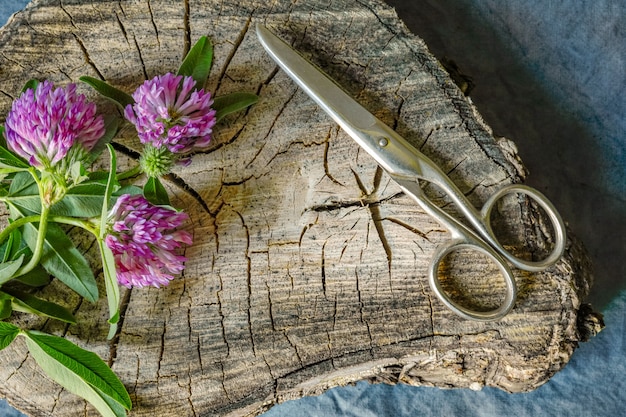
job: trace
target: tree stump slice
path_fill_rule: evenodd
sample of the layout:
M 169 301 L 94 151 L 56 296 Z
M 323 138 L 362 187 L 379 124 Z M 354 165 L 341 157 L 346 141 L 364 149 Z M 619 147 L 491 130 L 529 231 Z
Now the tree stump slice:
M 512 141 L 494 137 L 466 96 L 460 91 L 419 38 L 410 33 L 391 8 L 378 0 L 296 1 L 131 0 L 114 2 L 38 0 L 12 18 L 0 33 L 0 113 L 3 119 L 27 79 L 48 78 L 59 84 L 77 81 L 82 74 L 100 78 L 130 93 L 145 79 L 175 70 L 193 41 L 206 34 L 215 44 L 215 61 L 207 88 L 219 95 L 237 91 L 257 92 L 261 100 L 248 111 L 228 117 L 216 127 L 211 149 L 194 155 L 190 167 L 177 167 L 166 183 L 175 206 L 186 209 L 195 243 L 185 251 L 189 260 L 183 276 L 162 289 L 123 290 L 123 320 L 117 337 L 107 342 L 106 299 L 92 305 L 53 282 L 42 295 L 66 303 L 80 321 L 72 327 L 23 315 L 14 318 L 20 325 L 58 334 L 101 355 L 124 382 L 135 405 L 130 416 L 256 416 L 278 403 L 360 380 L 444 387 L 498 387 L 509 392 L 530 391 L 543 383 L 566 364 L 579 341 L 579 309 L 591 282 L 590 266 L 581 244 L 569 239 L 565 255 L 553 268 L 537 273 L 514 271 L 520 292 L 513 312 L 498 322 L 482 323 L 463 320 L 444 307 L 427 286 L 426 269 L 435 248 L 450 235 L 417 207 L 381 169 L 274 64 L 258 43 L 253 27 L 262 22 L 322 67 L 366 107 L 438 163 L 478 207 L 500 186 L 523 180 L 525 173 Z M 1 393 L 16 407 L 33 416 L 97 415 L 92 407 L 49 380 L 29 355 L 21 338 L 0 353 Z M 465 253 L 447 262 L 445 272 L 460 278 L 446 281 L 451 291 L 467 292 L 483 307 L 493 306 L 505 287 L 496 270 L 475 253 Z M 514 198 L 502 206 L 496 228 L 510 241 L 526 241 L 525 253 L 539 253 L 550 242 L 543 215 L 525 200 Z M 141 147 L 129 127 L 116 143 L 129 164 Z M 98 103 L 102 112 L 116 110 L 83 84 L 79 89 Z M 97 269 L 97 251 L 88 241 L 81 243 Z M 431 187 L 426 191 L 444 206 L 448 202 Z

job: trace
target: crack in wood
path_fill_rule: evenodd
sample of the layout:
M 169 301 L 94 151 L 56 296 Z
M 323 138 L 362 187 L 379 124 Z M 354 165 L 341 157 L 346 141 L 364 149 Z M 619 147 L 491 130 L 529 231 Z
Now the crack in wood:
M 465 197 L 468 197 L 475 193 L 475 192 L 479 187 L 483 186 L 483 180 L 481 180 L 472 187 L 467 191 L 463 193 Z
M 51 414 L 53 415 L 60 401 L 60 397 L 62 393 L 65 389 L 63 388 L 59 388 L 61 389 L 58 389 L 55 396 L 54 397 L 54 401 L 50 410 Z M 86 403 L 83 407 L 84 408 L 86 407 Z
M 336 179 L 330 172 L 328 160 L 330 144 L 331 131 L 339 129 L 338 125 L 337 127 L 330 127 L 328 133 L 324 142 L 324 146 L 323 163 L 325 176 L 331 180 L 331 182 L 341 186 L 346 186 Z M 318 183 L 322 181 L 322 178 Z
M 161 45 L 160 43 L 159 32 L 155 21 L 153 12 L 151 2 L 150 0 L 147 0 L 147 6 L 150 17 L 150 20 L 155 33 L 156 40 L 159 47 L 159 49 Z
M 100 79 L 105 80 L 105 78 L 97 67 L 94 62 L 91 58 L 89 53 L 85 45 L 76 32 L 72 31 L 71 33 L 73 37 L 76 41 L 79 47 L 83 54 L 85 61 L 94 71 Z M 59 4 L 60 9 L 68 16 L 71 25 L 78 33 L 79 31 L 77 26 L 74 21 L 72 14 L 66 9 L 62 1 L 60 1 Z
M 80 308 L 83 304 L 84 300 L 85 299 L 81 297 L 78 302 L 76 306 L 72 309 L 72 315 L 75 316 L 78 312 Z M 64 336 L 68 334 L 69 328 L 71 324 L 69 323 L 68 323 L 64 326 L 63 335 Z
M 373 337 L 371 331 L 370 325 L 368 321 L 364 319 L 363 309 L 364 307 L 364 303 L 362 300 L 362 296 L 360 286 L 360 282 L 358 270 L 356 267 L 354 271 L 355 273 L 355 283 L 356 287 L 357 297 L 359 308 L 359 318 L 360 322 L 366 326 L 367 331 L 369 339 L 370 347 L 373 350 Z
M 219 91 L 220 87 L 232 60 L 237 52 L 243 41 L 249 29 L 252 20 L 252 16 L 249 16 L 234 43 L 232 48 L 229 53 L 226 59 L 223 67 L 218 77 L 218 79 L 214 93 L 217 95 L 218 90 Z
M 307 231 L 318 223 L 319 215 L 318 215 L 315 220 L 315 221 L 304 226 L 301 231 L 299 237 L 298 244 L 301 249 L 302 245 L 302 241 Z
M 351 237 L 345 240 L 344 240 L 342 249 L 339 257 L 338 262 L 341 262 L 346 251 L 349 245 L 349 244 L 357 235 L 355 232 Z M 356 225 L 359 221 L 359 219 L 358 218 L 351 228 L 346 230 L 353 230 Z
M 282 333 L 289 344 L 294 351 L 295 354 L 299 364 L 301 368 L 305 366 L 301 356 L 300 355 L 297 345 L 292 342 L 288 334 L 287 329 L 282 329 Z M 277 380 L 285 376 L 285 375 L 280 376 L 282 377 L 277 378 Z M 293 371 L 296 372 L 298 371 Z
M 14 371 L 12 371 L 6 379 L 7 382 L 16 374 L 20 371 L 24 364 L 26 362 L 30 355 L 30 352 L 28 351 L 27 350 L 24 356 L 24 357 L 20 363 L 16 368 Z
M 172 172 L 170 172 L 163 177 L 166 179 L 190 196 L 201 206 L 206 213 L 212 214 L 212 213 L 208 205 L 197 191 L 186 183 L 183 178 Z
M 399 192 L 384 198 L 378 199 L 371 195 L 367 195 L 355 200 L 339 201 L 328 203 L 319 204 L 307 207 L 303 210 L 304 213 L 309 212 L 332 212 L 348 208 L 363 208 L 370 204 L 381 204 L 389 202 L 401 197 L 405 194 L 401 191 Z
M 392 263 L 392 259 L 393 255 L 391 246 L 387 238 L 382 221 L 383 219 L 381 215 L 380 208 L 380 203 L 374 203 L 368 205 L 371 217 L 380 240 L 386 255 L 388 266 L 389 273 L 391 273 Z
M 250 254 L 250 231 L 242 214 L 233 209 L 232 211 L 238 216 L 241 222 L 241 225 L 245 233 L 246 241 L 244 256 L 246 260 L 246 278 L 247 300 L 247 306 L 246 310 L 248 329 L 249 336 L 254 355 L 257 356 L 257 348 L 255 344 L 252 327 L 253 327 L 251 314 L 252 306 L 252 262 Z
M 184 10 L 183 18 L 184 36 L 183 52 L 183 56 L 186 56 L 191 48 L 191 38 L 190 15 L 190 0 L 184 0 L 183 6 Z
M 328 355 L 332 357 L 332 353 L 333 347 L 331 338 L 330 333 L 328 330 L 325 331 L 327 340 L 327 345 Z M 334 370 L 335 368 L 336 370 L 336 366 L 333 359 L 331 357 L 331 364 Z
M 273 119 L 265 136 L 261 140 L 261 147 L 257 151 L 250 161 L 246 164 L 246 168 L 251 167 L 254 162 L 264 148 L 268 138 L 271 134 L 274 128 L 274 127 L 284 111 L 295 96 L 299 90 L 294 89 L 292 94 L 290 96 L 281 107 L 276 115 Z
M 435 335 L 434 316 L 434 309 L 433 304 L 432 293 L 430 289 L 425 287 L 423 279 L 417 279 L 421 290 L 422 295 L 428 300 L 429 313 L 430 323 L 430 334 L 434 336 Z M 433 338 L 430 339 L 428 351 L 432 351 Z M 414 263 L 417 263 L 418 255 L 413 251 Z M 421 246 L 417 245 L 420 249 L 423 253 Z
M 214 146 L 207 149 L 201 150 L 197 150 L 189 154 L 189 157 L 193 158 L 196 155 L 204 155 L 214 153 L 218 150 L 231 144 L 237 140 L 239 136 L 243 133 L 246 128 L 246 124 L 242 124 L 242 125 L 229 139 L 222 141 Z
M 69 19 L 71 26 L 75 29 L 77 29 L 77 27 L 74 21 L 74 19 L 72 15 L 68 12 L 64 5 L 62 0 L 59 0 L 59 8 L 66 14 Z
M 450 169 L 446 172 L 446 176 L 448 176 L 448 177 L 460 166 L 467 160 L 467 156 L 465 156 Z
M 221 372 L 221 387 L 224 392 L 224 394 L 229 402 L 232 403 L 233 401 L 229 394 L 229 393 L 226 387 L 226 375 L 223 360 L 218 363 L 220 364 Z
M 100 71 L 92 60 L 87 49 L 77 34 L 73 33 L 72 34 L 83 54 L 86 63 L 91 67 L 101 80 L 105 80 L 104 76 Z
M 140 62 L 143 75 L 145 80 L 148 80 L 149 78 L 148 72 L 144 61 L 142 52 L 136 37 L 133 33 L 133 37 L 132 35 L 134 45 L 137 51 Z
M 111 142 L 111 144 L 115 151 L 120 153 L 126 156 L 135 161 L 137 161 L 140 159 L 141 155 L 140 153 L 118 142 Z
M 326 239 L 323 244 L 321 250 L 321 259 L 320 272 L 321 278 L 322 292 L 325 298 L 327 298 L 326 289 L 326 280 L 325 259 L 325 247 L 328 241 Z
M 117 23 L 128 45 L 130 46 L 130 42 L 128 36 L 128 34 L 125 27 L 120 18 L 116 10 L 114 13 L 116 20 Z
M 194 342 L 196 350 L 195 352 L 198 358 L 198 364 L 200 368 L 200 374 L 204 375 L 205 371 L 203 357 L 201 353 L 201 346 L 200 335 L 196 334 Z
M 223 310 L 222 294 L 224 286 L 223 281 L 220 273 L 215 273 L 219 281 L 219 287 L 216 293 L 217 302 L 218 308 L 218 312 L 220 319 L 220 323 L 221 333 L 224 343 L 226 346 L 226 357 L 230 357 L 230 345 L 227 338 L 226 331 L 225 320 L 225 316 Z
M 276 332 L 276 328 L 275 323 L 273 311 L 273 305 L 271 295 L 271 290 L 269 285 L 267 282 L 265 283 L 267 291 L 268 311 L 272 332 Z M 268 256 L 269 258 L 269 253 Z
M 194 417 L 195 417 L 199 416 L 195 409 L 195 405 L 192 399 L 193 395 L 192 386 L 192 380 L 191 363 L 187 363 L 187 381 L 181 385 L 179 381 L 178 384 L 179 386 L 183 386 L 187 388 L 187 401 L 192 412 Z
M 275 77 L 279 72 L 280 71 L 280 67 L 276 65 L 265 80 L 261 82 L 257 88 L 256 93 L 259 97 L 260 96 L 263 89 L 264 88 L 270 84 Z
M 386 217 L 380 220 L 389 221 L 402 227 L 419 236 L 425 240 L 431 242 L 427 234 L 434 232 L 445 232 L 445 230 L 435 229 L 436 230 L 431 230 L 427 232 L 423 232 L 420 230 L 396 218 L 390 217 Z
M 107 362 L 110 368 L 114 364 L 117 357 L 117 350 L 124 323 L 126 312 L 130 302 L 132 291 L 132 289 L 125 289 L 125 290 L 120 302 L 119 319 L 117 324 L 117 328 L 116 332 L 109 342 L 109 357 Z
M 167 376 L 161 374 L 161 366 L 164 358 L 165 350 L 165 337 L 167 330 L 167 320 L 164 320 L 162 324 L 162 330 L 160 334 L 160 343 L 159 352 L 157 360 L 157 371 L 156 369 L 157 380 L 161 380 Z M 157 390 L 160 385 L 161 384 L 157 384 Z
M 274 375 L 272 368 L 267 360 L 266 355 L 261 355 L 261 359 L 262 359 L 264 363 L 267 368 L 271 378 L 272 378 L 274 382 L 273 387 L 274 385 L 274 391 L 273 389 L 274 394 L 276 393 L 276 389 L 277 383 L 276 378 Z
M 382 218 L 380 210 L 380 202 L 368 202 L 366 204 L 378 235 L 386 255 L 389 273 L 391 273 L 392 263 L 392 251 L 391 246 L 387 238 L 382 222 Z M 355 180 L 363 196 L 374 196 L 377 194 L 381 181 L 383 171 L 381 167 L 377 165 L 373 183 L 373 189 L 371 193 L 367 191 L 367 189 L 357 173 L 352 169 Z

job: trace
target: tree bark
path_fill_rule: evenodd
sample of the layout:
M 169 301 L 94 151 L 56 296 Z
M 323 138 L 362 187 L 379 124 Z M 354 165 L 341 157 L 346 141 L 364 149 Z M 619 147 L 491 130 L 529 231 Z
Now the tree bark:
M 217 95 L 243 90 L 257 93 L 261 100 L 248 111 L 228 117 L 216 127 L 211 149 L 195 154 L 191 166 L 177 167 L 166 183 L 175 206 L 186 209 L 195 243 L 184 253 L 189 259 L 184 275 L 165 288 L 123 290 L 123 319 L 117 337 L 107 342 L 106 299 L 91 305 L 53 282 L 42 295 L 66 303 L 80 322 L 71 327 L 18 315 L 19 324 L 62 335 L 106 359 L 129 390 L 134 404 L 131 416 L 256 416 L 278 403 L 360 380 L 446 387 L 495 387 L 514 392 L 533 390 L 565 365 L 580 340 L 581 302 L 591 283 L 590 265 L 580 244 L 570 238 L 564 257 L 552 268 L 538 273 L 514 271 L 520 292 L 513 312 L 498 322 L 480 323 L 460 319 L 443 306 L 429 289 L 425 272 L 434 249 L 450 235 L 419 209 L 379 167 L 276 66 L 259 45 L 254 30 L 256 22 L 267 25 L 330 74 L 362 104 L 438 163 L 478 207 L 501 185 L 523 181 L 525 172 L 512 141 L 494 136 L 475 109 L 417 36 L 411 34 L 390 7 L 377 0 L 234 1 L 194 0 L 73 1 L 39 0 L 14 17 L 0 33 L 0 114 L 4 115 L 28 78 L 47 78 L 63 85 L 85 75 L 100 78 L 130 93 L 145 79 L 176 69 L 192 42 L 206 34 L 215 44 L 215 60 L 207 88 Z M 0 353 L 0 392 L 20 409 L 34 416 L 96 415 L 94 409 L 44 376 L 19 339 Z M 505 287 L 496 270 L 477 254 L 469 252 L 448 261 L 442 274 L 450 291 L 467 292 L 482 307 L 494 306 Z M 526 242 L 521 253 L 536 254 L 551 243 L 543 214 L 525 200 L 515 198 L 500 207 L 496 228 L 507 242 Z M 126 128 L 117 144 L 129 164 L 141 147 L 131 128 Z M 85 86 L 79 87 L 105 111 L 116 110 Z M 97 252 L 88 241 L 81 244 L 97 268 Z M 430 186 L 426 191 L 443 207 L 448 201 Z

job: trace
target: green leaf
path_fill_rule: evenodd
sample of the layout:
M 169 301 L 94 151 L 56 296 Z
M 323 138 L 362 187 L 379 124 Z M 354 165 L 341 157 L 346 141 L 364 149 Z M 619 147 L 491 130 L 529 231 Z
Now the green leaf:
M 126 410 L 125 406 L 116 401 L 115 399 L 107 395 L 100 390 L 94 387 L 94 391 L 99 394 L 104 402 L 106 402 L 109 407 L 115 416 L 126 416 Z
M 49 284 L 51 279 L 49 274 L 42 266 L 38 265 L 32 270 L 25 274 L 20 276 L 16 280 L 26 285 L 33 287 L 40 287 Z
M 213 56 L 213 46 L 211 42 L 206 36 L 201 36 L 190 50 L 184 59 L 178 71 L 178 75 L 191 76 L 196 82 L 196 88 L 203 88 L 209 75 L 212 64 Z
M 78 184 L 85 181 L 89 179 L 86 169 L 81 161 L 76 161 L 71 164 L 69 171 L 70 171 L 70 176 L 74 184 Z
M 106 182 L 99 180 L 89 180 L 81 183 L 70 188 L 62 200 L 53 205 L 50 210 L 51 215 L 75 217 L 78 218 L 88 218 L 97 217 L 101 215 L 103 200 L 106 190 Z M 41 201 L 36 187 L 28 187 L 21 190 L 16 194 L 9 194 L 11 204 L 21 207 L 24 213 L 39 214 L 41 211 Z M 118 189 L 117 182 L 112 188 L 114 191 L 113 196 L 109 198 L 109 202 L 114 201 L 117 196 L 124 194 L 134 194 L 141 193 L 141 189 L 135 186 L 128 186 Z
M 129 104 L 134 104 L 134 100 L 132 96 L 116 88 L 101 80 L 91 77 L 87 76 L 83 76 L 78 79 L 87 84 L 96 90 L 100 94 L 120 106 L 122 110 Z
M 107 224 L 109 208 L 109 201 L 114 191 L 119 185 L 116 178 L 116 174 L 117 167 L 116 160 L 116 156 L 112 145 L 107 144 L 107 148 L 110 156 L 110 164 L 109 172 L 106 183 L 103 196 L 104 197 L 100 207 L 100 227 L 99 238 L 103 239 L 107 229 Z
M 55 303 L 41 299 L 33 295 L 15 289 L 3 288 L 4 292 L 12 296 L 13 297 L 12 304 L 13 310 L 53 318 L 68 323 L 75 324 L 76 320 L 72 313 L 64 307 Z
M 12 196 L 10 198 L 11 204 L 15 205 L 20 207 L 22 212 L 32 214 L 41 214 L 41 200 L 38 194 L 30 194 L 32 195 Z
M 30 353 L 42 369 L 55 381 L 69 391 L 87 400 L 105 417 L 122 417 L 126 415 L 125 410 L 131 410 L 132 402 L 124 386 L 118 378 L 104 362 L 94 353 L 85 350 L 62 338 L 35 331 L 25 331 L 24 333 Z
M 0 146 L 0 168 L 20 170 L 24 170 L 29 168 L 29 165 L 19 157 L 7 149 L 3 146 Z M 0 130 L 0 135 L 3 135 L 4 129 L 3 127 L 1 132 Z
M 105 188 L 103 184 L 93 183 L 81 183 L 69 189 L 67 193 L 62 200 L 53 205 L 50 210 L 50 215 L 55 215 L 86 218 L 98 216 L 102 205 L 102 201 Z M 32 194 L 25 193 L 35 191 L 32 189 L 22 190 L 19 195 L 11 195 L 10 200 L 12 205 L 21 207 L 23 212 L 38 214 L 41 212 L 41 200 L 38 193 Z
M 87 159 L 86 164 L 89 165 L 95 161 L 104 150 L 112 141 L 119 129 L 121 123 L 121 119 L 115 115 L 104 115 L 104 120 L 105 132 L 102 138 L 99 139 L 99 140 L 91 150 Z
M 160 181 L 158 177 L 149 177 L 144 187 L 143 192 L 144 197 L 153 204 L 158 205 L 170 205 L 169 197 L 166 190 Z
M 111 145 L 107 145 L 110 153 L 110 173 L 108 178 L 105 193 L 105 197 L 101 209 L 101 220 L 99 236 L 97 237 L 103 266 L 103 272 L 109 310 L 109 321 L 110 326 L 108 339 L 112 339 L 117 331 L 117 324 L 119 320 L 120 302 L 120 296 L 119 285 L 117 281 L 114 255 L 105 243 L 104 239 L 107 231 L 109 206 L 108 203 L 113 192 L 114 188 L 118 186 L 115 173 L 116 171 L 116 160 L 115 153 Z
M 11 197 L 23 195 L 29 195 L 38 194 L 38 189 L 34 179 L 29 172 L 18 172 L 14 177 L 11 182 L 8 196 Z
M 112 252 L 102 239 L 98 239 L 99 246 L 101 253 L 103 268 L 103 272 L 109 310 L 109 318 L 108 322 L 110 325 L 109 332 L 107 337 L 109 340 L 113 338 L 117 331 L 117 327 L 120 317 L 120 292 L 116 274 L 116 269 L 114 256 Z
M 216 111 L 216 121 L 220 120 L 227 115 L 244 109 L 254 104 L 258 101 L 258 96 L 254 94 L 242 92 L 238 92 L 216 97 L 212 106 Z
M 99 216 L 102 205 L 104 195 L 106 188 L 103 184 L 96 182 L 86 182 L 70 188 L 62 200 L 55 204 L 51 209 L 50 214 L 55 215 L 89 218 Z
M 13 311 L 12 306 L 13 297 L 7 294 L 0 292 L 0 320 L 3 320 L 9 317 Z M 0 340 L 0 346 L 2 343 Z M 1 333 L 0 336 L 1 339 Z
M 21 93 L 25 93 L 24 92 L 29 89 L 35 90 L 37 87 L 39 83 L 39 81 L 35 79 L 30 79 L 30 80 L 26 82 L 21 91 Z
M 0 322 L 0 350 L 6 348 L 15 338 L 19 334 L 20 330 L 18 327 L 10 323 Z
M 21 229 L 15 229 L 11 234 L 9 238 L 11 245 L 9 249 L 9 256 L 5 261 L 13 261 L 18 259 L 19 257 L 24 256 L 27 258 L 31 256 L 32 252 L 22 237 Z
M 15 229 L 3 243 L 0 247 L 0 252 L 3 263 L 17 260 L 21 257 L 27 258 L 32 256 L 32 252 L 22 237 L 21 229 Z M 50 276 L 42 267 L 38 265 L 34 269 L 27 273 L 16 278 L 16 280 L 29 286 L 38 287 L 48 284 L 50 281 Z
M 90 180 L 93 182 L 98 182 L 106 186 L 110 172 L 109 170 L 104 170 L 106 171 L 94 171 L 89 173 Z
M 123 186 L 117 190 L 113 193 L 113 198 L 109 200 L 113 201 L 112 202 L 116 200 L 119 196 L 126 194 L 133 195 L 141 195 L 143 192 L 142 188 L 139 187 L 134 185 L 125 185 L 127 186 Z
M 8 261 L 17 259 L 22 253 L 22 248 L 26 247 L 21 238 L 21 233 L 19 229 L 14 229 L 5 241 L 0 244 L 0 261 L 3 263 Z
M 93 273 L 88 263 L 84 257 L 75 247 L 72 242 L 62 229 L 58 225 L 50 223 L 47 232 L 45 239 L 41 261 L 41 265 L 52 275 L 89 301 L 94 302 L 98 299 L 98 290 L 96 281 Z M 35 247 L 37 236 L 37 229 L 33 223 L 27 223 L 23 228 L 23 237 L 31 249 Z M 15 211 L 15 207 L 11 205 L 12 211 Z
M 3 284 L 8 281 L 12 279 L 13 276 L 21 266 L 24 260 L 24 255 L 22 254 L 17 260 L 11 261 L 7 261 L 0 264 L 0 284 Z

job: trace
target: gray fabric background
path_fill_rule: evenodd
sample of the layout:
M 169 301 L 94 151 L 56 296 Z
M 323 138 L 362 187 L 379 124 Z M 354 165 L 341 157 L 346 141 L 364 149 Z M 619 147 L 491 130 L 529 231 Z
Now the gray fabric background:
M 474 85 L 471 95 L 479 110 L 497 134 L 515 140 L 521 156 L 530 171 L 529 183 L 547 194 L 591 253 L 595 265 L 596 281 L 589 301 L 605 315 L 606 329 L 588 343 L 582 344 L 566 367 L 536 391 L 524 394 L 509 394 L 488 387 L 479 392 L 365 384 L 333 389 L 321 396 L 283 403 L 266 412 L 263 417 L 304 416 L 407 416 L 550 416 L 593 417 L 626 415 L 626 277 L 624 268 L 626 220 L 626 154 L 626 2 L 622 0 L 421 0 L 388 0 L 413 32 L 424 39 L 437 57 L 453 59 L 463 72 L 472 77 Z M 27 4 L 27 0 L 2 0 L 0 7 L 0 25 L 12 14 Z M 23 416 L 0 400 L 0 415 L 14 417 Z

